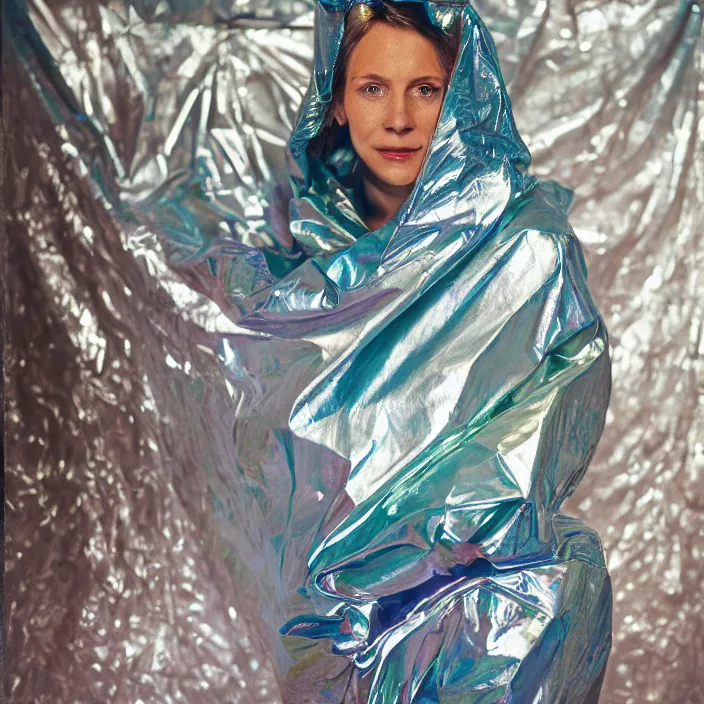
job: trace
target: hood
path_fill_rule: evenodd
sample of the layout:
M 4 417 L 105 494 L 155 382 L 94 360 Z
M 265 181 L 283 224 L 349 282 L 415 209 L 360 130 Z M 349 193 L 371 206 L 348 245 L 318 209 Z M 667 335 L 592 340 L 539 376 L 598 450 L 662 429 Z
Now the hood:
M 462 2 L 433 2 L 414 0 L 423 4 L 431 22 L 444 31 L 459 22 L 459 49 L 434 135 L 412 194 L 396 217 L 378 232 L 388 255 L 405 248 L 412 238 L 435 236 L 461 227 L 465 240 L 472 239 L 498 220 L 509 202 L 526 187 L 524 173 L 530 162 L 530 153 L 517 132 L 494 44 L 488 30 L 472 6 Z M 368 234 L 368 230 L 356 213 L 347 178 L 358 159 L 348 139 L 336 144 L 324 162 L 311 154 L 311 143 L 320 133 L 332 96 L 332 85 L 347 12 L 360 1 L 342 2 L 323 0 L 316 7 L 314 70 L 288 145 L 294 197 L 290 207 L 291 232 L 311 257 L 339 249 Z

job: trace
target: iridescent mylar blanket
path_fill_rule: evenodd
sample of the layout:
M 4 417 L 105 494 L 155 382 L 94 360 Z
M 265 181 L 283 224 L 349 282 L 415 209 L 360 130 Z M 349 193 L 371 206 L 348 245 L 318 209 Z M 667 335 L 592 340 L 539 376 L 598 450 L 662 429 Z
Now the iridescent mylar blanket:
M 234 336 L 227 343 L 228 368 L 234 379 L 248 378 L 256 368 L 257 393 L 244 394 L 236 431 L 242 467 L 256 493 L 276 545 L 285 590 L 296 588 L 295 615 L 283 630 L 296 663 L 289 672 L 285 692 L 290 701 L 343 701 L 347 696 L 371 702 L 509 701 L 596 702 L 610 644 L 610 584 L 596 534 L 558 511 L 585 472 L 603 428 L 610 389 L 607 333 L 586 286 L 586 270 L 580 247 L 565 217 L 571 196 L 554 183 L 541 184 L 523 175 L 530 156 L 516 131 L 491 37 L 471 6 L 425 4 L 440 26 L 456 16 L 462 27 L 461 48 L 430 151 L 409 201 L 394 221 L 370 234 L 361 224 L 331 167 L 310 162 L 305 148 L 323 120 L 341 27 L 341 7 L 326 5 L 317 12 L 316 68 L 289 145 L 297 170 L 291 207 L 291 232 L 307 256 L 290 273 L 243 298 L 237 324 L 260 335 Z M 351 658 L 356 668 L 351 681 L 344 659 Z M 345 169 L 345 154 L 329 159 Z
M 294 171 L 289 230 L 272 228 L 240 237 L 236 230 L 189 237 L 172 198 L 150 199 L 138 212 L 165 240 L 172 262 L 198 273 L 194 286 L 216 301 L 239 329 L 220 336 L 218 350 L 236 408 L 233 472 L 241 472 L 257 503 L 276 567 L 262 588 L 270 591 L 261 614 L 268 640 L 280 628 L 285 649 L 275 653 L 287 701 L 445 702 L 449 701 L 596 702 L 610 645 L 610 585 L 597 535 L 558 511 L 587 468 L 603 428 L 610 390 L 607 332 L 586 286 L 586 266 L 566 217 L 571 195 L 554 183 L 540 183 L 524 174 L 530 157 L 516 130 L 491 37 L 470 5 L 425 3 L 435 23 L 461 22 L 461 48 L 429 153 L 410 199 L 392 223 L 369 233 L 357 215 L 342 176 L 354 157 L 343 146 L 323 165 L 306 150 L 322 124 L 343 25 L 344 6 L 325 2 L 317 8 L 315 69 L 289 143 Z

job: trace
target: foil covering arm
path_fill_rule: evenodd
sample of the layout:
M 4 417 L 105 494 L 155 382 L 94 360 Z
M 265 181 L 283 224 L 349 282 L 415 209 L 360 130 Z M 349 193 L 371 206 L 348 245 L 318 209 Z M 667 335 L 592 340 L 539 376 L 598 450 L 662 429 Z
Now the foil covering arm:
M 383 473 L 389 479 L 376 486 L 369 468 L 353 461 L 348 491 L 359 500 L 346 518 L 316 544 L 309 562 L 308 590 L 339 601 L 334 615 L 317 619 L 308 615 L 294 619 L 283 631 L 297 636 L 332 638 L 339 652 L 356 652 L 359 660 L 369 657 L 379 633 L 406 623 L 410 611 L 424 603 L 428 595 L 478 580 L 531 579 L 532 569 L 562 570 L 568 554 L 586 564 L 595 585 L 606 579 L 598 539 L 582 529 L 568 539 L 558 512 L 561 502 L 574 490 L 589 462 L 602 431 L 610 390 L 610 368 L 607 333 L 586 286 L 586 269 L 578 241 L 570 231 L 564 212 L 565 192 L 548 183 L 527 194 L 492 241 L 447 280 L 441 280 L 431 306 L 435 316 L 443 315 L 443 324 L 427 337 L 436 341 L 439 355 L 428 359 L 428 366 L 444 364 L 446 373 L 462 388 L 444 425 L 430 444 L 397 461 L 398 467 Z M 413 426 L 413 405 L 422 399 L 407 385 L 400 398 L 392 391 L 376 397 L 377 412 L 388 415 L 391 427 Z M 456 332 L 460 317 L 475 323 L 467 328 L 475 349 Z M 344 411 L 354 418 L 365 398 L 349 399 Z M 402 366 L 412 364 L 393 348 L 384 355 Z M 393 335 L 381 336 L 373 353 L 379 356 L 383 345 L 394 345 Z M 503 383 L 490 397 L 482 393 L 500 373 Z M 423 325 L 423 311 L 411 308 L 406 319 Z M 499 297 L 501 290 L 512 290 L 511 307 Z M 417 378 L 424 376 L 417 359 L 413 367 Z M 426 408 L 433 408 L 432 398 L 421 396 Z M 550 233 L 533 225 L 551 223 Z M 349 373 L 359 376 L 361 369 L 351 365 Z M 411 321 L 405 335 L 414 334 Z M 603 603 L 583 608 L 606 608 Z M 397 379 L 405 370 L 394 369 Z

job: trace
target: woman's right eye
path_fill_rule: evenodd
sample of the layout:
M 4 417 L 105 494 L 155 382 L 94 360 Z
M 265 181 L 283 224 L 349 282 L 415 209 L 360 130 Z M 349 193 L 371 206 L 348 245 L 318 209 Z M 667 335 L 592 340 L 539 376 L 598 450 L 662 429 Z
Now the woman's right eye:
M 381 94 L 381 87 L 376 84 L 369 84 L 363 88 L 363 92 L 369 95 L 375 96 Z

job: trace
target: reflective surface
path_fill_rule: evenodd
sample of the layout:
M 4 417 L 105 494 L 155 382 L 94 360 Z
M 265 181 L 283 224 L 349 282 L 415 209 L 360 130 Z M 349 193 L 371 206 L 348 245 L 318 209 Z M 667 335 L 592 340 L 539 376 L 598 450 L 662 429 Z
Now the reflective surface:
M 587 530 L 558 519 L 551 542 L 549 515 L 598 435 L 605 399 L 604 332 L 586 291 L 574 239 L 542 233 L 565 230 L 561 190 L 530 187 L 519 211 L 503 213 L 512 193 L 526 187 L 519 165 L 524 151 L 509 124 L 505 152 L 474 173 L 476 212 L 444 205 L 442 223 L 423 221 L 422 197 L 399 229 L 363 236 L 341 191 L 302 190 L 292 212 L 299 255 L 287 235 L 286 192 L 271 192 L 286 172 L 283 150 L 310 66 L 311 30 L 227 28 L 224 15 L 195 15 L 187 8 L 115 4 L 29 3 L 29 25 L 12 16 L 17 61 L 8 84 L 18 131 L 11 149 L 10 212 L 8 473 L 7 579 L 10 670 L 16 700 L 271 701 L 278 695 L 273 673 L 333 640 L 336 650 L 290 671 L 283 686 L 290 700 L 313 691 L 379 693 L 396 680 L 416 681 L 430 661 L 443 670 L 445 689 L 473 687 L 471 670 L 451 657 L 465 647 L 508 671 L 528 665 L 534 682 L 557 687 L 576 662 L 552 657 L 553 675 L 539 680 L 524 650 L 542 627 L 548 643 L 598 643 L 598 620 L 580 628 L 591 601 L 578 591 L 590 583 L 598 594 L 598 548 Z M 696 701 L 698 635 L 701 631 L 698 479 L 701 471 L 701 248 L 696 233 L 703 182 L 697 161 L 700 8 L 663 2 L 641 7 L 477 4 L 494 33 L 536 172 L 577 188 L 571 220 L 586 248 L 592 289 L 610 325 L 615 386 L 606 431 L 594 462 L 568 507 L 602 532 L 614 582 L 615 644 L 601 701 Z M 502 386 L 530 378 L 525 400 L 556 386 L 536 408 Z M 469 533 L 494 565 L 456 550 Z M 558 605 L 570 605 L 560 637 L 549 626 Z M 583 432 L 536 420 L 578 405 L 560 418 Z M 571 329 L 591 332 L 551 354 Z M 526 231 L 481 226 L 498 221 L 529 224 Z M 279 648 L 277 630 L 288 618 L 291 637 Z M 563 553 L 546 564 L 546 548 L 563 544 Z M 450 168 L 451 178 L 469 188 L 473 179 Z M 322 201 L 335 204 L 322 223 L 317 209 Z M 359 674 L 347 688 L 351 656 Z M 418 643 L 444 613 L 441 629 Z M 518 507 L 538 507 L 532 523 Z M 482 262 L 491 284 L 477 285 Z M 295 487 L 281 467 L 296 467 Z M 546 477 L 530 468 L 560 467 Z M 539 359 L 565 361 L 544 370 Z M 524 616 L 531 599 L 543 608 Z

